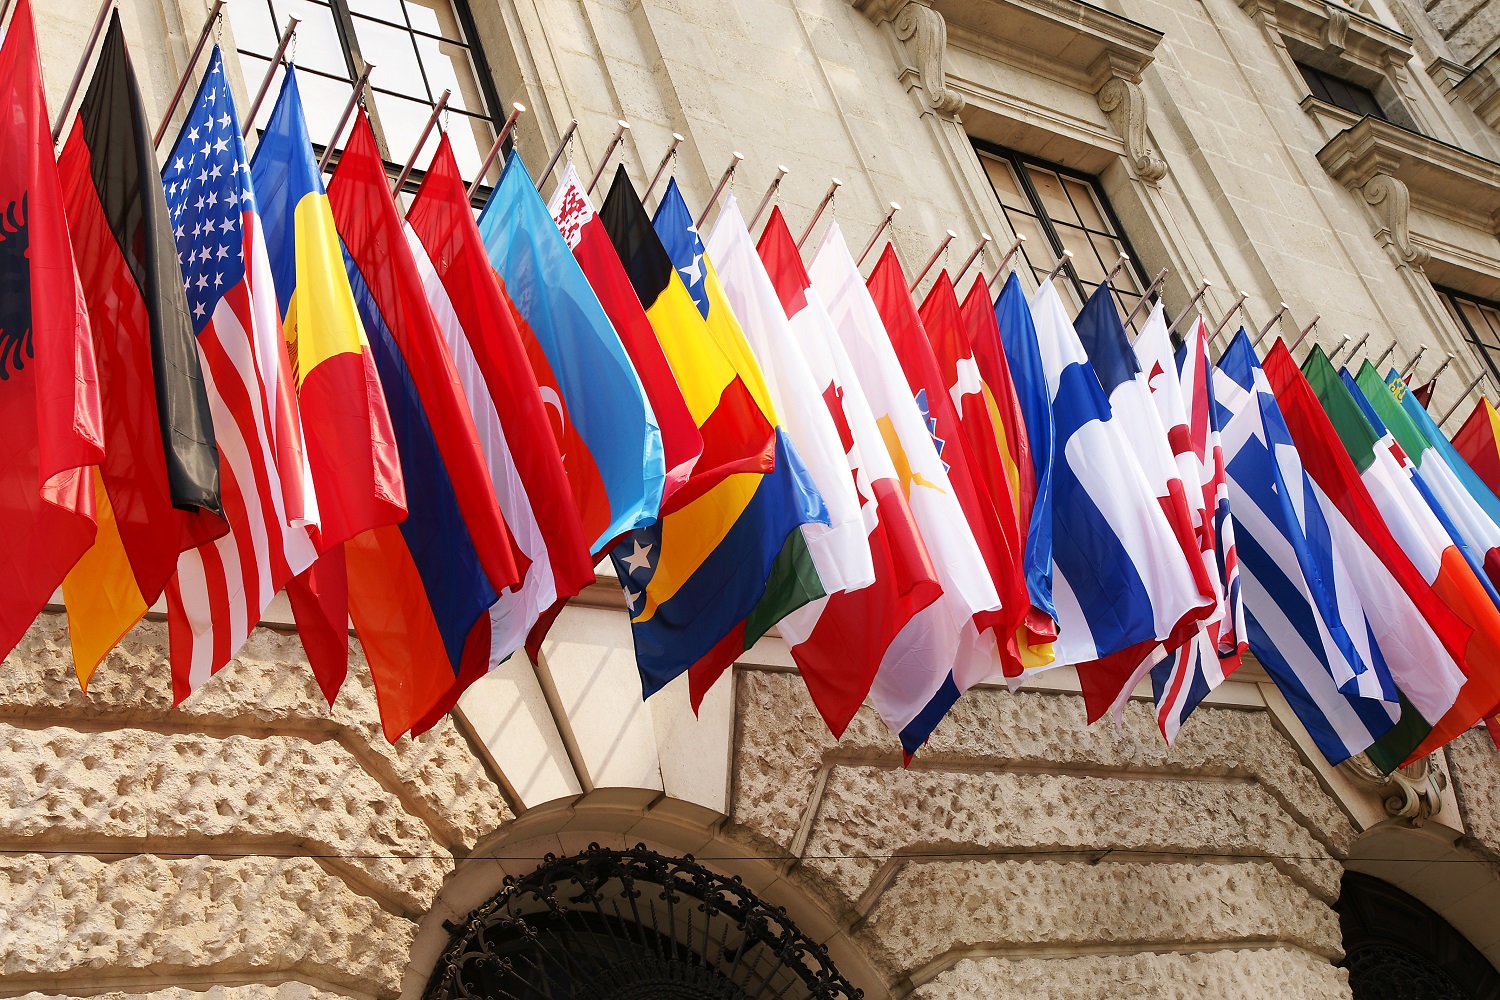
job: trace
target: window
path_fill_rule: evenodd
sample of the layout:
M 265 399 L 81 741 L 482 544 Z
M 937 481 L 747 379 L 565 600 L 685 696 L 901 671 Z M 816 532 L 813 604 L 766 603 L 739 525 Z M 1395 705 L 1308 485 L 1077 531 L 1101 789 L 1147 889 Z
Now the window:
M 1064 249 L 1073 251 L 1072 265 L 1061 274 L 1058 288 L 1079 308 L 1117 262 L 1121 251 L 1130 254 L 1131 261 L 1112 278 L 1111 287 L 1122 318 L 1129 315 L 1139 301 L 1146 284 L 1144 269 L 1124 236 L 1096 178 L 975 141 L 976 149 L 1014 233 L 1027 236 L 1020 252 L 1038 283 L 1055 267 Z M 1144 309 L 1132 325 L 1138 328 L 1145 320 Z
M 1434 285 L 1435 290 L 1448 308 L 1459 329 L 1487 364 L 1497 384 L 1500 384 L 1500 303 L 1488 300 L 1449 288 Z
M 1371 89 L 1332 75 L 1298 61 L 1296 64 L 1313 96 L 1317 99 L 1363 117 L 1368 115 L 1384 120 L 1390 120 Z
M 228 7 L 247 85 L 253 91 L 265 73 L 289 14 L 301 19 L 292 48 L 312 139 L 317 146 L 327 142 L 349 97 L 360 59 L 374 64 L 366 104 L 387 160 L 399 166 L 404 163 L 443 89 L 451 89 L 446 124 L 461 171 L 470 181 L 496 135 L 490 109 L 499 105 L 480 50 L 469 41 L 475 36 L 465 0 L 229 0 Z M 268 120 L 280 80 L 280 69 L 255 124 L 260 127 Z M 423 167 L 439 141 L 435 129 L 416 161 Z M 498 178 L 498 163 L 486 179 L 491 183 Z

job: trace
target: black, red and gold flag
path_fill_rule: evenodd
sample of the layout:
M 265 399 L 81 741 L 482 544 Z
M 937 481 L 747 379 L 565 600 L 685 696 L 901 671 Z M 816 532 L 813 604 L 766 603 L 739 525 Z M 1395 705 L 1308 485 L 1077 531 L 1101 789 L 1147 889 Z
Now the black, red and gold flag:
M 68 220 L 88 308 L 98 368 L 106 451 L 98 476 L 99 529 L 96 541 L 63 582 L 76 668 L 84 685 L 100 660 L 160 595 L 182 552 L 228 532 L 221 508 L 217 449 L 196 342 L 154 146 L 116 11 L 103 42 L 95 73 L 59 161 Z
M 96 372 L 87 314 L 72 252 L 52 142 L 29 0 L 20 0 L 0 54 L 0 429 L 0 521 L 7 537 L 0 547 L 0 659 L 8 653 L 96 535 L 92 469 L 103 457 L 103 432 Z

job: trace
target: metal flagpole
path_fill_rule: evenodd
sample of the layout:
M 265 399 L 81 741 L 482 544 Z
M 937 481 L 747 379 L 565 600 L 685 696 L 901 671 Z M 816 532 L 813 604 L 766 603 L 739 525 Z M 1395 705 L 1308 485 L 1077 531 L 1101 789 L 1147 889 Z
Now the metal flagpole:
M 695 223 L 695 227 L 700 229 L 726 186 L 730 183 L 731 179 L 739 164 L 743 159 L 743 154 L 734 150 L 730 164 L 726 168 L 706 205 Z
M 1132 310 L 1125 320 L 1124 325 L 1128 327 L 1140 312 L 1149 302 L 1151 295 L 1159 290 L 1169 272 L 1169 268 L 1163 268 L 1156 276 L 1142 295 L 1136 306 Z
M 1117 260 L 1105 277 L 1102 283 L 1107 285 L 1125 264 L 1129 262 L 1130 258 L 1128 254 L 1122 252 Z
M 55 145 L 58 141 L 82 80 L 84 73 L 97 45 L 109 13 L 114 6 L 115 0 L 103 0 L 69 87 L 59 109 L 58 117 L 53 127 L 52 136 Z
M 599 163 L 597 168 L 586 189 L 586 193 L 591 194 L 606 168 L 609 161 L 615 150 L 623 140 L 625 132 L 630 129 L 630 125 L 624 120 L 617 120 L 617 128 Z
M 1329 356 L 1331 357 L 1331 353 L 1341 351 L 1344 347 L 1351 339 L 1350 335 L 1344 334 L 1338 344 L 1334 347 L 1333 352 L 1329 352 Z
M 1056 278 L 1070 262 L 1073 256 L 1073 251 L 1064 249 L 1060 258 L 1056 265 L 1041 282 L 1043 284 Z
M 538 177 L 534 185 L 535 189 L 539 191 L 548 179 L 568 144 L 573 137 L 579 124 L 577 119 L 572 119 L 568 127 L 564 132 L 543 171 Z
M 1393 353 L 1397 345 L 1394 340 L 1391 344 L 1372 365 L 1378 370 L 1383 362 Z
M 1316 314 L 1311 322 L 1304 328 L 1300 332 L 1295 342 L 1291 344 L 1289 350 L 1294 351 L 1316 326 L 1320 319 L 1320 314 Z
M 5 17 L 9 13 L 12 2 L 12 0 L 0 0 L 0 24 L 3 24 Z
M 1463 389 L 1454 403 L 1436 423 L 1440 428 L 1450 418 L 1465 401 L 1476 386 L 1485 379 L 1486 373 L 1482 373 L 1477 376 Z
M 946 231 L 946 236 L 932 255 L 917 277 L 909 286 L 909 292 L 914 292 L 916 288 L 926 276 L 949 245 L 956 237 L 956 232 L 950 229 Z
M 1435 384 L 1436 381 L 1452 363 L 1456 359 L 1452 353 L 1448 353 L 1445 359 L 1429 378 L 1426 384 Z
M 953 280 L 955 287 L 959 284 L 969 268 L 980 256 L 988 245 L 993 241 L 989 233 L 981 233 L 981 241 L 958 270 Z
M 1000 261 L 994 276 L 990 280 L 989 285 L 992 290 L 994 284 L 1005 271 L 1006 267 L 1011 262 L 1026 240 L 1025 235 L 1018 235 Z
M 684 139 L 683 135 L 673 132 L 672 140 L 657 167 L 646 190 L 641 197 L 643 203 L 650 197 L 669 162 L 675 158 L 678 147 Z
M 1422 357 L 1427 349 L 1427 345 L 1421 344 L 1417 352 L 1405 368 L 1400 373 L 1403 379 L 1409 377 L 1416 368 Z
M 780 184 L 784 178 L 789 172 L 789 168 L 783 165 L 778 165 L 776 176 L 770 184 L 767 190 L 754 212 L 747 225 L 747 229 L 753 229 L 762 214 L 778 192 Z
M 497 156 L 513 129 L 519 118 L 526 110 L 524 105 L 518 102 L 513 104 L 513 111 L 508 117 L 488 151 L 466 193 L 467 197 L 472 199 Z
M 365 68 L 354 87 L 332 135 L 319 162 L 319 173 L 325 172 L 334 150 L 350 118 L 364 91 L 371 73 L 375 66 L 366 62 Z
M 451 89 L 445 89 L 439 99 L 435 104 L 430 115 L 420 132 L 413 148 L 412 152 L 395 181 L 392 190 L 393 197 L 400 193 L 414 168 L 415 161 L 438 119 L 444 109 L 451 94 Z
M 1204 279 L 1188 303 L 1170 324 L 1168 328 L 1169 334 L 1176 329 L 1192 310 L 1211 286 L 1211 280 Z
M 1353 345 L 1347 358 L 1346 363 L 1353 360 L 1371 336 L 1370 332 L 1366 332 L 1362 338 Z
M 1252 343 L 1252 347 L 1257 347 L 1268 334 L 1271 329 L 1287 311 L 1289 307 L 1287 303 L 1281 302 L 1277 311 L 1264 325 L 1259 331 L 1255 339 Z
M 894 216 L 900 209 L 900 205 L 894 201 L 889 203 L 889 210 L 870 238 L 857 261 L 857 267 L 863 265 L 864 261 L 875 245 L 881 235 L 889 226 Z
M 833 200 L 838 189 L 842 186 L 842 181 L 837 178 L 833 178 L 829 190 L 817 207 L 804 232 L 797 242 L 798 249 L 800 250 L 812 231 L 823 212 Z
M 295 35 L 300 19 L 294 15 L 289 15 L 287 24 L 278 41 L 278 45 L 259 86 L 242 126 L 242 135 L 248 137 L 260 107 L 267 93 L 274 75 Z
M 1212 332 L 1209 338 L 1209 344 L 1213 344 L 1221 332 L 1233 317 L 1237 313 L 1243 308 L 1249 297 L 1248 292 L 1240 291 L 1236 302 L 1219 322 Z
M 161 122 L 153 138 L 153 147 L 159 146 L 197 63 L 209 38 L 214 25 L 221 14 L 224 0 L 215 0 L 192 52 L 166 108 Z

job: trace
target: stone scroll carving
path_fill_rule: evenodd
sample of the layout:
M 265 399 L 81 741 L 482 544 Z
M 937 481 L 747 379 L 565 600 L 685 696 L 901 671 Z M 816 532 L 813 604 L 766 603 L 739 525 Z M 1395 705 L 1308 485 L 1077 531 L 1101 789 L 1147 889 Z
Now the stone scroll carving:
M 952 115 L 962 110 L 966 102 L 962 95 L 948 87 L 944 65 L 947 37 L 947 27 L 942 15 L 923 3 L 907 2 L 897 10 L 891 23 L 898 38 L 907 45 L 908 53 L 915 59 L 917 72 L 930 107 L 939 114 Z
M 1409 226 L 1410 194 L 1405 183 L 1387 173 L 1377 173 L 1361 187 L 1362 194 L 1381 224 L 1375 234 L 1391 251 L 1400 266 L 1420 267 L 1430 259 L 1430 252 L 1412 243 Z
M 1328 19 L 1325 29 L 1325 51 L 1332 55 L 1338 55 L 1345 50 L 1350 23 L 1350 12 L 1341 6 L 1330 3 L 1326 5 Z
M 1384 808 L 1388 816 L 1409 821 L 1414 826 L 1421 826 L 1441 809 L 1443 791 L 1448 784 L 1446 775 L 1433 764 L 1430 756 L 1386 775 L 1377 768 L 1365 754 L 1361 753 L 1343 762 L 1338 767 L 1360 784 L 1382 795 Z
M 1166 163 L 1149 148 L 1146 138 L 1146 122 L 1145 99 L 1138 84 L 1120 77 L 1112 77 L 1104 83 L 1097 93 L 1098 103 L 1125 144 L 1127 158 L 1138 176 L 1149 183 L 1156 183 L 1166 175 Z

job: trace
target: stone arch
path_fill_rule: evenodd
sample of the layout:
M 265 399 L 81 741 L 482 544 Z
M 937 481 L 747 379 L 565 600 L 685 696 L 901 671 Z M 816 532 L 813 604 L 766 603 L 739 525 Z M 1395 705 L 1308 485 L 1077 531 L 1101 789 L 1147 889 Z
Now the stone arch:
M 419 1000 L 451 936 L 453 925 L 502 890 L 506 876 L 522 877 L 534 871 L 548 854 L 561 857 L 581 853 L 591 844 L 622 851 L 640 844 L 669 858 L 690 856 L 719 875 L 738 876 L 759 898 L 781 908 L 806 936 L 824 947 L 840 972 L 870 1000 L 889 1000 L 886 982 L 866 953 L 824 906 L 787 876 L 787 859 L 765 856 L 720 834 L 728 820 L 722 814 L 651 789 L 608 788 L 539 805 L 479 842 L 469 857 L 456 866 L 418 927 L 402 987 L 402 1000 Z

